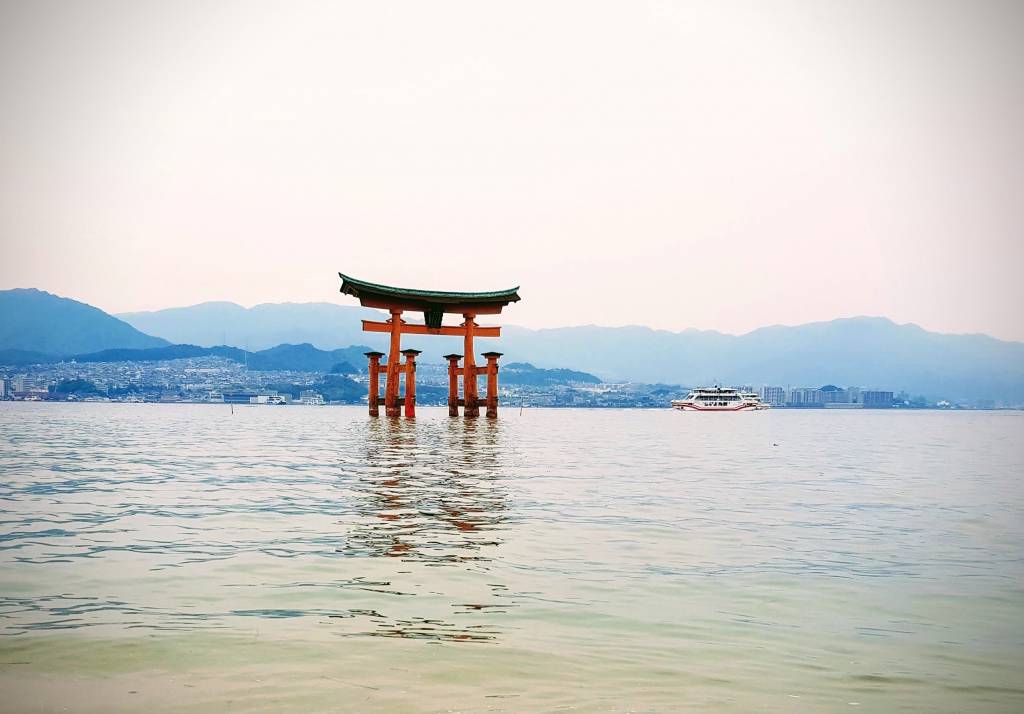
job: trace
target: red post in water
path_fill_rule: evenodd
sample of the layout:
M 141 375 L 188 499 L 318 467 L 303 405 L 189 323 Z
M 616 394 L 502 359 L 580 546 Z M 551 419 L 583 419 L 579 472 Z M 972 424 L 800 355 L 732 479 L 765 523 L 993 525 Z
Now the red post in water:
M 404 408 L 404 416 L 407 418 L 415 417 L 415 366 L 416 356 L 420 354 L 421 350 L 411 349 L 407 349 L 401 351 L 406 359 L 405 366 L 405 385 Z
M 385 415 L 396 417 L 400 415 L 400 410 L 398 398 L 399 390 L 400 342 L 402 319 L 401 321 L 402 310 L 392 309 L 389 322 L 391 335 L 390 344 L 390 351 L 388 355 L 385 395 Z
M 449 380 L 449 390 L 448 397 L 449 415 L 456 418 L 459 414 L 458 377 L 459 368 L 458 363 L 462 356 L 458 354 L 448 354 L 443 357 L 449 362 L 448 372 Z
M 463 372 L 464 417 L 479 417 L 479 406 L 477 376 L 474 353 L 473 340 L 476 326 L 475 319 L 476 315 L 472 313 L 465 313 L 464 318 L 464 336 L 465 354 Z
M 483 354 L 487 361 L 486 366 L 487 384 L 486 407 L 486 416 L 489 418 L 496 418 L 498 405 L 498 366 L 497 361 L 502 355 L 502 353 L 494 352 L 487 352 Z
M 369 415 L 375 417 L 379 416 L 379 401 L 380 395 L 379 391 L 380 383 L 380 358 L 384 356 L 381 352 L 370 351 L 365 354 L 369 361 L 368 368 L 369 377 L 368 394 L 368 401 Z

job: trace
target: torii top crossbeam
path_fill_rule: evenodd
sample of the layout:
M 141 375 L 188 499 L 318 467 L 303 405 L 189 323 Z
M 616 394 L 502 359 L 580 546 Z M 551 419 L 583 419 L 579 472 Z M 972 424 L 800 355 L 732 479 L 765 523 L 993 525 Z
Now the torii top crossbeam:
M 506 305 L 520 300 L 517 287 L 500 291 L 477 292 L 438 291 L 400 288 L 363 281 L 338 273 L 342 280 L 340 292 L 358 298 L 363 306 L 390 310 L 397 309 L 405 311 L 424 312 L 427 324 L 431 323 L 429 316 L 433 314 L 499 314 Z

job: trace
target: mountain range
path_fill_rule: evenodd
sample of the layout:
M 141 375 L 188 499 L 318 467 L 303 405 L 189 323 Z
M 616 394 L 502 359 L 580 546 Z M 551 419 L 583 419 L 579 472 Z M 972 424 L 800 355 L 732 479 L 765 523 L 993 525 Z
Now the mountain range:
M 263 350 L 277 345 L 310 343 L 322 349 L 334 349 L 358 344 L 387 345 L 387 340 L 361 332 L 361 319 L 380 319 L 381 312 L 365 308 L 324 303 L 299 303 L 261 304 L 248 309 L 230 302 L 208 302 L 197 305 L 146 312 L 120 313 L 116 317 L 146 334 L 159 335 L 172 342 L 205 346 L 228 345 L 251 350 Z
M 170 344 L 167 340 L 146 334 L 129 324 L 87 304 L 34 289 L 12 289 L 0 291 L 0 348 L 47 355 L 66 355 L 92 352 L 113 347 L 136 348 L 141 349 L 165 346 Z
M 641 326 L 605 327 L 592 325 L 537 330 L 505 325 L 500 340 L 479 340 L 480 350 L 495 349 L 504 352 L 506 361 L 529 362 L 543 368 L 571 366 L 609 380 L 697 384 L 762 384 L 818 386 L 829 383 L 911 391 L 933 397 L 1024 401 L 1024 343 L 999 340 L 985 335 L 953 335 L 931 332 L 913 324 L 897 324 L 883 317 L 854 317 L 794 326 L 769 326 L 738 336 L 713 331 L 689 330 L 674 332 Z M 386 352 L 387 336 L 361 332 L 360 319 L 381 319 L 381 313 L 364 308 L 327 303 L 259 305 L 248 309 L 229 303 L 208 303 L 187 308 L 118 315 L 140 330 L 175 341 L 211 344 L 226 339 L 226 344 L 267 346 L 278 341 L 307 342 L 325 349 L 361 343 Z M 445 352 L 462 352 L 459 338 L 405 338 L 409 345 L 425 350 L 420 359 L 439 360 Z
M 910 391 L 930 397 L 964 400 L 984 398 L 1013 403 L 1024 402 L 1024 343 L 1003 341 L 984 335 L 952 335 L 930 332 L 912 324 L 898 324 L 881 317 L 855 317 L 795 326 L 770 326 L 737 336 L 711 331 L 689 330 L 674 332 L 639 326 L 621 327 L 580 326 L 537 330 L 505 325 L 500 340 L 480 339 L 477 350 L 499 349 L 504 353 L 503 363 L 528 362 L 540 368 L 573 367 L 607 380 L 698 385 L 711 383 L 813 386 L 829 383 Z M 258 305 L 249 309 L 230 303 L 206 303 L 196 306 L 112 316 L 82 303 L 33 290 L 0 290 L 0 350 L 68 356 L 114 348 L 142 349 L 167 346 L 169 342 L 209 347 L 222 345 L 253 350 L 250 355 L 288 342 L 291 349 L 330 351 L 362 344 L 386 352 L 386 335 L 361 332 L 360 319 L 381 319 L 379 311 L 328 303 Z M 461 352 L 461 339 L 442 337 L 406 337 L 406 346 L 425 350 L 419 361 L 439 361 L 445 352 Z M 342 360 L 362 368 L 358 347 Z M 326 362 L 336 357 L 310 354 L 311 358 Z
M 737 336 L 708 331 L 667 332 L 643 327 L 606 328 L 593 326 L 537 330 L 509 328 L 503 341 L 510 356 L 527 355 L 538 365 L 547 365 L 555 358 L 608 379 L 627 377 L 648 382 L 704 384 L 819 386 L 829 384 L 907 391 L 929 397 L 968 400 L 983 398 L 1012 403 L 1024 403 L 1024 343 L 1003 341 L 984 335 L 952 335 L 929 332 L 914 324 L 899 325 L 888 319 L 876 317 L 854 317 L 794 326 L 770 326 Z

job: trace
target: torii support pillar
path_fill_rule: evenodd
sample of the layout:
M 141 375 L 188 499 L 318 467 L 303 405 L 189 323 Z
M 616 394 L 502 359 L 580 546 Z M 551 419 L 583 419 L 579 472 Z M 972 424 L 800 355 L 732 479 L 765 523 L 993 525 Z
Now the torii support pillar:
M 381 352 L 370 351 L 365 354 L 369 361 L 368 368 L 369 377 L 368 396 L 368 401 L 369 415 L 375 417 L 379 416 L 380 385 L 380 358 L 384 356 Z
M 405 373 L 404 417 L 408 418 L 415 417 L 415 376 L 416 358 L 422 351 L 414 349 L 407 349 L 402 352 L 406 359 L 404 367 Z
M 448 354 L 443 357 L 449 362 L 448 372 L 449 380 L 449 389 L 448 398 L 449 416 L 454 417 L 459 417 L 459 397 L 458 382 L 459 370 L 458 363 L 462 356 L 458 354 Z
M 391 338 L 388 356 L 385 395 L 385 416 L 394 417 L 400 416 L 399 393 L 400 365 L 400 341 L 402 321 L 401 319 L 402 311 L 395 309 L 390 310 L 391 317 L 388 322 Z
M 476 315 L 472 313 L 465 313 L 463 317 L 465 356 L 463 372 L 464 417 L 479 417 L 479 406 L 477 374 L 475 363 L 473 342 L 474 334 L 477 326 L 475 320 Z
M 498 405 L 498 366 L 497 361 L 502 355 L 502 353 L 494 352 L 487 352 L 482 355 L 487 361 L 486 367 L 487 383 L 486 408 L 486 416 L 489 418 L 496 418 Z

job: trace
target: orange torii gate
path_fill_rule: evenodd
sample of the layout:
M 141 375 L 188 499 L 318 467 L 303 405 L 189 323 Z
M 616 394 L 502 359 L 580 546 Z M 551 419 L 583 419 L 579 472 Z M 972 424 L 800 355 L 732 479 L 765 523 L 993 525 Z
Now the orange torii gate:
M 464 340 L 465 363 L 461 368 L 457 363 L 464 355 L 452 354 L 445 356 L 449 363 L 449 416 L 458 416 L 458 406 L 464 406 L 465 417 L 479 417 L 478 375 L 487 374 L 486 416 L 493 418 L 497 416 L 497 361 L 502 353 L 492 352 L 483 353 L 487 366 L 477 368 L 473 345 L 474 337 L 500 337 L 500 327 L 478 326 L 474 320 L 480 314 L 499 314 L 508 303 L 519 301 L 518 288 L 489 292 L 458 292 L 405 289 L 361 281 L 339 273 L 342 283 L 340 292 L 356 297 L 364 307 L 387 309 L 392 317 L 384 322 L 362 320 L 363 331 L 390 333 L 390 345 L 386 366 L 386 385 L 383 399 L 386 416 L 399 416 L 403 405 L 406 418 L 415 416 L 415 360 L 420 351 L 411 349 L 401 350 L 401 334 L 462 336 Z M 379 416 L 379 380 L 382 352 L 368 352 L 369 368 L 369 384 L 368 403 L 370 416 Z M 410 324 L 401 319 L 403 312 L 423 312 L 424 324 Z M 464 321 L 458 326 L 443 326 L 443 317 L 446 313 L 463 315 Z M 404 399 L 399 398 L 399 379 L 404 371 L 406 385 Z M 461 374 L 463 385 L 463 398 L 458 395 L 458 378 Z M 404 365 L 399 363 L 399 353 L 406 357 Z

